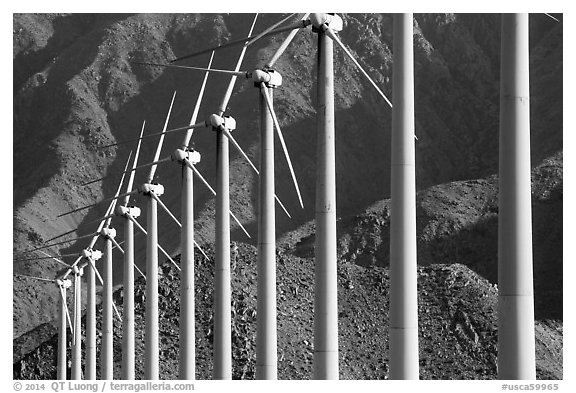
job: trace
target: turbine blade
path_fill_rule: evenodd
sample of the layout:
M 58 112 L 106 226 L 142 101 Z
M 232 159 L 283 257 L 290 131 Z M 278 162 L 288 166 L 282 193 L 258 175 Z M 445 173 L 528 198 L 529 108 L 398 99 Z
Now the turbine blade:
M 96 268 L 94 260 L 91 257 L 87 258 L 88 262 L 88 263 L 92 269 L 95 273 L 101 285 L 105 284 L 104 283 L 102 278 L 97 268 Z
M 268 94 L 267 88 L 264 83 L 261 83 L 260 88 L 262 94 L 266 102 L 269 111 L 271 115 L 280 141 L 287 161 L 292 178 L 298 197 L 301 207 L 304 208 L 301 194 L 291 161 L 280 127 L 279 123 L 272 104 L 270 96 Z
M 201 174 L 195 166 L 187 160 L 186 159 L 186 163 L 201 180 L 204 183 L 214 196 L 216 196 L 216 192 L 215 191 L 207 181 Z
M 111 239 L 114 244 L 114 247 L 112 248 L 119 248 L 119 249 L 123 254 L 125 253 L 123 249 L 121 248 L 121 244 L 123 244 L 125 242 L 123 241 L 119 243 L 114 239 Z M 146 278 L 142 271 L 140 270 L 136 264 L 134 264 L 134 267 L 137 272 L 146 280 Z M 138 232 L 134 234 L 136 236 L 141 233 L 140 232 Z M 132 219 L 134 219 L 131 215 Z
M 67 271 L 61 278 L 62 279 L 66 279 L 71 272 L 74 271 L 71 269 L 75 266 L 82 260 L 83 256 L 81 255 L 79 256 L 78 256 L 74 263 L 73 263 Z
M 176 95 L 176 91 L 174 91 L 170 106 L 166 117 L 164 127 L 158 143 L 155 155 L 153 161 L 157 161 L 159 158 L 168 124 L 171 112 Z M 157 165 L 153 165 L 150 170 L 150 172 L 148 176 L 147 183 L 151 183 L 154 177 Z
M 205 127 L 206 123 L 204 121 L 193 125 L 184 126 L 171 129 L 167 130 L 164 132 L 159 132 L 145 135 L 140 138 L 135 138 L 117 142 L 107 145 L 101 147 L 104 148 L 111 147 L 132 142 L 164 134 L 172 133 L 200 127 Z M 94 182 L 102 179 L 103 178 L 92 181 L 90 182 Z
M 548 13 L 544 13 L 545 15 L 559 23 L 560 23 L 560 20 L 556 18 L 550 14 Z
M 144 120 L 141 130 L 140 134 L 140 138 L 139 138 L 135 155 L 129 180 L 127 187 L 127 192 L 131 192 L 132 190 L 135 174 L 135 169 L 137 166 L 138 159 L 141 146 L 141 143 L 145 126 L 145 122 Z M 127 206 L 129 202 L 130 197 L 129 195 L 125 197 L 123 202 L 123 206 Z
M 273 56 L 270 60 L 263 68 L 272 68 L 275 63 L 284 52 L 288 46 L 294 38 L 296 34 L 300 31 L 301 27 L 296 27 L 291 30 L 289 34 L 277 50 Z M 306 13 L 302 19 L 302 21 L 306 21 L 310 14 Z
M 207 53 L 213 51 L 237 45 L 243 43 L 245 44 L 248 41 L 256 37 L 256 35 L 239 39 L 217 46 L 209 48 L 187 55 L 179 57 L 175 59 L 171 60 L 171 63 L 187 59 Z M 282 33 L 283 32 L 297 28 L 304 28 L 311 24 L 306 21 L 305 23 L 301 22 L 281 28 L 268 32 L 265 36 L 270 36 Z
M 363 69 L 359 63 L 348 49 L 337 36 L 334 31 L 329 28 L 328 27 L 325 31 L 328 36 L 336 42 L 353 62 L 365 77 L 373 86 L 389 105 L 392 109 L 392 104 L 390 101 L 364 69 Z
M 123 249 L 122 249 L 120 245 L 114 238 L 110 238 L 110 239 L 114 245 L 118 248 L 121 253 L 123 254 L 125 253 Z
M 35 280 L 49 282 L 53 283 L 56 281 L 53 279 L 47 279 L 45 278 L 28 275 L 16 273 L 13 275 L 25 278 L 33 279 Z
M 95 233 L 89 233 L 91 234 L 84 235 L 73 239 L 67 240 L 62 241 L 50 244 L 27 251 L 28 252 L 39 251 L 48 248 L 58 245 L 67 243 L 71 243 L 82 239 L 87 238 L 94 236 Z
M 226 135 L 233 144 L 237 150 L 241 153 L 248 162 L 258 176 L 259 176 L 259 172 L 258 170 L 249 158 L 229 132 L 224 128 L 222 128 L 223 133 Z M 286 209 L 277 196 L 275 194 L 275 198 L 278 203 L 282 208 L 288 217 L 291 218 L 291 216 Z
M 285 22 L 293 16 L 296 14 L 292 13 L 278 22 L 269 27 L 248 41 L 245 45 L 247 47 L 251 45 L 258 40 L 269 33 L 273 30 L 277 28 L 277 27 Z
M 16 259 L 16 261 L 31 261 L 36 260 L 55 259 L 56 261 L 56 258 L 50 255 L 46 254 L 48 256 L 42 257 L 33 257 L 21 259 Z M 60 255 L 57 256 L 62 257 L 68 257 L 75 256 L 78 254 L 64 254 Z M 68 268 L 69 267 L 71 266 L 66 264 Z
M 119 195 L 126 173 L 127 169 L 129 165 L 130 159 L 132 155 L 132 149 L 129 153 L 129 155 L 124 168 L 115 196 Z M 117 204 L 117 200 L 113 200 L 114 206 L 109 210 L 107 215 L 113 213 L 116 205 Z M 109 217 L 106 221 L 104 226 L 109 227 L 111 222 L 112 217 Z
M 172 213 L 168 208 L 161 200 L 158 196 L 153 193 L 150 193 L 150 196 L 157 201 L 160 206 L 161 206 L 163 210 L 167 212 L 170 217 L 177 223 L 180 228 L 182 228 L 182 224 L 179 221 Z
M 171 156 L 167 156 L 167 157 L 161 159 L 157 161 L 155 161 L 145 164 L 140 165 L 128 171 L 129 172 L 133 172 L 136 170 L 148 167 L 162 163 L 166 162 L 171 161 Z M 138 191 L 132 191 L 131 195 L 132 194 Z
M 61 234 L 47 240 L 44 242 L 46 243 L 59 238 L 75 232 L 77 231 L 79 227 L 78 227 L 74 229 Z
M 195 240 L 194 239 L 194 244 L 198 249 L 204 256 L 207 260 L 209 259 L 207 255 Z
M 77 315 L 82 312 L 76 308 L 78 301 L 77 302 L 78 296 L 82 296 L 78 292 L 78 288 L 80 277 L 79 275 L 75 275 L 74 280 L 74 294 L 73 298 L 74 312 L 74 322 L 72 330 L 73 338 L 73 343 L 77 342 L 76 341 L 76 334 L 79 332 L 76 332 L 77 322 L 78 318 L 80 318 L 80 315 Z M 80 307 L 81 309 L 81 304 Z
M 197 118 L 200 106 L 203 96 L 208 77 L 209 73 L 208 71 L 205 73 L 203 81 L 195 107 L 189 124 L 191 125 L 195 123 Z M 183 149 L 187 148 L 190 142 L 194 129 L 187 130 L 182 147 Z M 214 52 L 213 50 L 207 68 L 210 69 L 214 56 Z
M 241 153 L 248 162 L 258 176 L 259 176 L 259 171 L 241 148 L 234 138 L 232 136 L 229 131 L 228 131 L 224 128 L 222 128 L 223 133 L 226 135 L 233 144 L 237 150 Z M 277 196 L 275 195 L 276 200 L 282 208 L 288 217 L 291 218 L 291 216 L 286 209 Z
M 116 203 L 117 199 L 114 199 L 109 206 L 105 216 L 100 222 L 96 232 L 89 245 L 87 248 L 92 249 L 96 242 L 100 236 L 100 234 L 106 223 L 107 219 L 111 219 L 111 214 L 114 210 Z M 117 198 L 118 192 L 115 197 Z
M 80 227 L 88 225 L 114 216 L 114 212 L 112 214 L 95 219 L 88 222 L 84 222 L 79 226 L 75 229 L 59 235 L 51 239 L 47 240 L 48 241 L 54 240 L 56 239 L 77 231 Z M 94 236 L 95 232 L 94 232 L 87 235 L 66 241 L 67 242 L 71 242 L 87 237 Z M 46 247 L 56 245 L 59 243 L 54 243 L 42 248 L 48 248 Z M 64 243 L 66 242 L 61 242 Z
M 80 184 L 81 187 L 89 185 L 97 182 L 100 181 L 104 180 L 107 176 L 103 176 L 103 177 L 91 180 L 87 182 Z
M 134 266 L 135 270 L 137 270 L 137 271 L 144 279 L 145 280 L 146 280 L 146 276 L 144 274 L 138 267 L 135 263 Z
M 51 258 L 63 265 L 69 268 L 70 266 L 70 265 L 59 259 L 50 255 L 47 253 L 43 251 L 39 251 L 43 254 L 50 257 Z
M 232 76 L 230 81 L 226 92 L 218 110 L 218 115 L 222 115 L 225 112 L 235 84 L 237 77 L 236 75 Z M 239 71 L 244 56 L 246 51 L 246 45 L 242 49 L 235 68 L 235 71 Z M 250 29 L 249 36 L 251 35 L 255 24 L 257 19 L 258 14 L 256 14 L 253 21 L 252 25 Z
M 201 174 L 195 166 L 188 161 L 186 159 L 186 163 L 194 172 L 201 180 L 204 183 L 214 196 L 216 196 L 216 192 L 215 191 Z M 248 232 L 238 219 L 232 212 L 233 211 L 229 211 L 229 212 L 231 216 L 236 222 L 247 236 L 248 238 L 252 238 Z
M 122 318 L 117 308 L 116 304 L 112 301 L 112 306 L 118 319 L 120 320 L 118 321 L 122 321 Z
M 164 249 L 160 244 L 158 244 L 158 248 L 169 260 L 176 268 L 179 271 L 181 271 L 181 269 L 171 257 Z
M 256 173 L 258 175 L 259 175 L 259 171 L 258 170 L 244 151 L 233 137 L 230 132 L 223 127 L 221 127 L 224 134 L 232 143 L 234 146 L 241 154 L 247 161 Z
M 181 271 L 181 269 L 166 251 L 162 248 L 160 244 L 158 242 L 158 248 L 171 262 L 177 269 L 179 271 Z M 147 235 L 147 231 L 140 225 L 136 219 L 129 215 L 127 215 L 127 216 L 136 226 L 140 231 L 146 235 Z
M 61 214 L 56 217 L 62 217 L 73 213 L 93 207 L 100 204 L 100 203 L 124 197 L 124 196 L 133 194 L 137 192 L 138 191 L 132 191 L 132 192 L 121 194 L 115 197 L 107 198 L 99 201 L 90 205 L 89 205 L 75 209 L 66 213 Z M 151 165 L 153 164 L 148 164 Z
M 66 295 L 65 291 L 66 291 L 63 287 L 59 286 L 61 295 L 63 302 L 64 307 L 66 312 L 66 315 L 68 322 L 70 330 L 70 331 L 74 331 L 73 330 L 71 319 L 68 308 L 67 303 Z
M 236 71 L 220 69 L 202 68 L 204 67 L 187 66 L 172 64 L 151 63 L 147 62 L 133 62 L 133 63 L 141 65 L 170 68 L 176 68 L 196 70 L 205 71 L 209 73 L 219 73 L 240 76 L 246 76 L 247 71 Z

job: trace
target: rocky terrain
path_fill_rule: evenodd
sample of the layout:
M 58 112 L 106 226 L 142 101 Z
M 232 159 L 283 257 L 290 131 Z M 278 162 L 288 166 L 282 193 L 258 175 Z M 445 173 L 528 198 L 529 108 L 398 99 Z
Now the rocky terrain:
M 50 260 L 22 261 L 23 251 L 102 215 L 105 205 L 57 219 L 57 215 L 114 194 L 131 144 L 108 148 L 102 146 L 136 137 L 145 119 L 147 134 L 161 130 L 172 93 L 178 91 L 169 127 L 187 125 L 201 84 L 201 73 L 137 66 L 131 60 L 163 63 L 182 55 L 247 35 L 252 14 L 13 14 L 14 115 L 13 146 L 14 272 L 53 278 L 61 266 Z M 416 142 L 421 368 L 421 378 L 495 378 L 494 362 L 497 253 L 497 195 L 500 21 L 498 14 L 415 14 Z M 335 49 L 335 67 L 338 230 L 341 378 L 385 378 L 387 374 L 387 273 L 389 242 L 390 110 L 340 49 Z M 294 218 L 290 219 L 277 210 L 279 326 L 283 342 L 279 342 L 280 377 L 309 379 L 311 368 L 311 303 L 300 303 L 313 283 L 315 136 L 315 33 L 301 31 L 275 68 L 283 75 L 283 86 L 275 91 L 275 106 L 303 193 L 305 209 L 299 208 L 284 159 L 276 162 L 276 191 Z M 563 46 L 562 25 L 541 14 L 530 15 L 531 110 L 534 259 L 539 378 L 562 378 L 562 260 L 562 94 Z M 245 161 L 231 149 L 231 208 L 253 235 L 250 240 L 233 224 L 232 239 L 239 244 L 243 257 L 234 276 L 235 341 L 235 378 L 253 378 L 254 297 L 242 290 L 255 290 L 256 193 L 258 181 Z M 14 377 L 36 379 L 53 373 L 53 325 L 58 295 L 55 286 L 13 277 Z M 344 28 L 339 34 L 387 95 L 391 94 L 392 46 L 392 16 L 388 14 L 343 14 Z M 255 88 L 239 77 L 227 112 L 237 119 L 236 138 L 256 163 L 258 158 L 258 113 Z M 211 261 L 200 260 L 197 267 L 198 378 L 210 378 L 210 341 Z M 165 319 L 162 344 L 163 378 L 173 378 L 177 335 L 177 276 L 166 264 L 162 284 Z M 214 201 L 206 188 L 195 188 L 196 235 L 203 248 L 211 249 L 214 235 Z M 213 132 L 197 129 L 192 141 L 203 157 L 198 169 L 215 185 L 215 153 Z M 155 180 L 165 185 L 164 203 L 179 217 L 179 169 L 171 163 L 159 168 Z M 284 35 L 260 40 L 248 50 L 242 69 L 251 70 L 266 62 Z M 229 78 L 211 75 L 199 118 L 207 118 L 219 103 Z M 179 252 L 178 226 L 160 214 L 161 243 L 176 256 Z M 217 53 L 213 67 L 232 69 L 240 49 L 230 48 Z M 162 157 L 180 145 L 182 135 L 167 136 Z M 260 31 L 283 16 L 260 15 L 255 30 Z M 151 161 L 157 141 L 143 144 L 142 162 Z M 81 240 L 50 252 L 78 252 L 85 244 Z M 143 237 L 137 237 L 137 259 L 144 265 Z M 71 238 L 94 231 L 96 224 L 82 226 Z M 207 54 L 184 64 L 206 66 Z M 116 265 L 115 284 L 122 286 L 121 267 Z M 81 183 L 107 175 L 103 181 L 81 187 Z M 130 201 L 143 207 L 144 198 L 137 195 Z M 144 172 L 137 172 L 135 185 L 143 182 Z
M 496 323 L 497 290 L 493 285 L 461 264 L 437 264 L 419 268 L 418 279 L 420 379 L 496 379 L 497 328 Z M 365 268 L 344 260 L 338 265 L 340 373 L 340 379 L 388 379 L 388 300 L 389 282 L 388 269 L 377 267 Z M 310 379 L 312 374 L 313 346 L 313 259 L 294 256 L 281 251 L 278 256 L 278 366 L 280 379 Z M 233 379 L 253 379 L 255 371 L 256 279 L 256 248 L 240 243 L 236 268 L 233 273 L 232 315 Z M 172 264 L 166 263 L 161 268 L 160 291 L 160 379 L 178 379 L 179 280 L 178 273 Z M 196 263 L 196 343 L 197 379 L 212 379 L 212 304 L 213 260 L 210 252 L 211 261 L 200 257 Z M 539 379 L 562 379 L 562 323 L 554 320 L 543 320 L 536 323 L 537 373 Z M 55 361 L 57 337 L 55 336 L 23 357 L 14 356 L 14 379 L 56 379 Z M 136 288 L 136 379 L 143 379 L 145 287 L 143 279 L 139 279 Z M 120 378 L 121 344 L 121 322 L 115 319 L 115 377 Z M 115 297 L 121 313 L 122 294 L 119 290 Z

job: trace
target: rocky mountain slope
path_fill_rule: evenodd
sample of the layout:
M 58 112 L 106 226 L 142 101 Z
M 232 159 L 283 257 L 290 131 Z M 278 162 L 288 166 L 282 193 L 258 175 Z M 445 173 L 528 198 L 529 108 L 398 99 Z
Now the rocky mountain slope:
M 200 85 L 202 74 L 133 65 L 132 59 L 161 63 L 188 53 L 247 35 L 252 14 L 13 14 L 14 182 L 14 272 L 52 277 L 61 266 L 49 260 L 22 262 L 23 251 L 102 215 L 105 205 L 61 218 L 57 215 L 113 194 L 132 143 L 108 149 L 102 146 L 135 137 L 146 119 L 146 134 L 161 130 L 173 90 L 178 92 L 169 127 L 188 124 Z M 416 143 L 419 228 L 419 261 L 420 265 L 462 263 L 493 283 L 495 270 L 496 180 L 498 150 L 499 50 L 499 16 L 495 14 L 415 14 Z M 386 200 L 389 196 L 390 110 L 341 51 L 335 48 L 336 132 L 340 259 L 360 269 L 387 265 Z M 542 14 L 530 15 L 531 69 L 531 120 L 533 179 L 535 278 L 538 319 L 561 318 L 562 166 L 562 94 L 563 46 L 562 25 Z M 275 106 L 304 196 L 305 210 L 299 209 L 288 171 L 277 145 L 276 190 L 294 218 L 290 219 L 277 210 L 278 235 L 284 254 L 309 259 L 313 241 L 315 149 L 316 36 L 308 30 L 299 33 L 276 67 L 283 77 L 283 86 L 275 91 Z M 344 30 L 338 34 L 388 96 L 391 92 L 392 48 L 392 16 L 388 14 L 343 14 Z M 15 276 L 13 306 L 14 338 L 54 319 L 57 293 L 52 285 L 36 284 Z M 253 235 L 250 241 L 233 225 L 232 239 L 253 246 L 257 233 L 255 218 L 257 179 L 240 155 L 231 151 L 231 208 Z M 227 112 L 237 119 L 236 138 L 256 163 L 258 158 L 258 113 L 255 88 L 239 78 Z M 197 186 L 195 196 L 197 241 L 208 248 L 214 239 L 214 202 L 208 190 Z M 196 130 L 192 141 L 203 157 L 198 169 L 215 185 L 214 134 L 208 130 Z M 166 186 L 165 203 L 179 217 L 179 169 L 172 163 L 158 169 L 155 180 Z M 248 50 L 242 69 L 250 70 L 265 63 L 285 36 L 261 39 Z M 199 118 L 207 118 L 220 102 L 229 78 L 211 75 Z M 178 227 L 161 213 L 161 244 L 178 254 Z M 213 67 L 232 69 L 240 49 L 230 48 L 217 53 Z M 256 25 L 256 32 L 280 19 L 280 15 L 260 15 Z M 179 146 L 182 136 L 167 136 L 163 157 Z M 151 161 L 156 140 L 143 145 L 142 161 Z M 78 252 L 85 244 L 81 240 L 59 250 L 63 253 Z M 138 260 L 144 262 L 143 237 L 136 238 Z M 185 63 L 205 67 L 208 55 Z M 82 227 L 72 237 L 92 232 L 95 224 Z M 103 181 L 84 187 L 81 183 L 106 175 Z M 144 208 L 145 199 L 136 195 L 131 201 Z M 121 284 L 121 270 L 117 264 L 116 284 Z M 142 183 L 145 173 L 137 173 L 136 184 Z
M 496 322 L 497 290 L 488 282 L 461 264 L 437 264 L 419 268 L 418 277 L 420 379 L 493 379 L 497 377 L 496 364 L 497 329 Z M 343 260 L 338 267 L 340 379 L 388 379 L 388 305 L 389 277 L 387 268 L 360 266 Z M 278 366 L 280 379 L 311 379 L 313 354 L 313 259 L 297 257 L 280 251 L 278 258 Z M 253 379 L 255 371 L 256 279 L 256 248 L 240 243 L 232 283 L 232 311 L 233 379 Z M 178 379 L 179 283 L 178 273 L 171 263 L 165 263 L 161 269 L 159 306 L 160 310 L 160 379 Z M 201 257 L 196 260 L 196 349 L 197 379 L 212 379 L 212 307 L 213 253 L 210 249 L 208 261 Z M 552 320 L 536 322 L 537 374 L 539 379 L 562 379 L 562 328 L 562 324 Z M 15 358 L 13 375 L 15 379 L 55 379 L 55 361 L 57 340 L 56 336 L 25 356 Z M 139 278 L 136 287 L 136 379 L 143 378 L 145 292 L 144 280 Z M 115 378 L 120 378 L 121 344 L 121 321 L 115 320 L 114 332 L 115 342 Z M 121 313 L 122 298 L 120 290 L 115 297 Z

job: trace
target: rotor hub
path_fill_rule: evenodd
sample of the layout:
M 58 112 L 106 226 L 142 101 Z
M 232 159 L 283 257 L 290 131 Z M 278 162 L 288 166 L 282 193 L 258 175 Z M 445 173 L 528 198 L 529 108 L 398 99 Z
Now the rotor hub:
M 336 32 L 343 30 L 343 22 L 340 16 L 335 14 L 319 13 L 311 13 L 310 16 L 310 20 L 313 27 L 320 30 L 324 31 L 328 28 Z
M 133 206 L 117 206 L 116 211 L 116 215 L 125 217 L 129 215 L 134 218 L 136 218 L 140 216 L 141 212 L 140 208 Z
M 196 164 L 200 162 L 201 158 L 201 157 L 200 153 L 194 150 L 189 150 L 177 149 L 172 153 L 171 158 L 174 162 L 175 161 L 182 163 L 185 161 L 183 160 L 187 160 L 192 164 Z
M 160 196 L 164 194 L 164 188 L 163 186 L 159 184 L 149 183 L 145 183 L 139 188 L 139 192 L 145 195 L 149 195 L 149 194 L 153 193 L 157 196 Z
M 105 238 L 112 239 L 116 237 L 116 230 L 113 228 L 103 228 L 101 232 L 99 233 Z
M 58 286 L 66 289 L 71 287 L 72 283 L 70 279 L 57 279 L 56 282 Z
M 251 73 L 251 77 L 254 82 L 255 86 L 259 87 L 259 83 L 265 83 L 268 88 L 274 88 L 278 87 L 282 85 L 282 77 L 280 73 L 272 69 L 267 70 L 257 69 Z
M 213 131 L 220 131 L 224 129 L 230 132 L 236 129 L 236 122 L 234 118 L 230 116 L 220 116 L 216 114 L 212 114 L 207 121 L 207 125 L 212 127 Z
M 102 252 L 98 250 L 88 249 L 83 249 L 81 255 L 85 258 L 91 259 L 95 261 L 99 260 L 102 256 L 103 254 Z

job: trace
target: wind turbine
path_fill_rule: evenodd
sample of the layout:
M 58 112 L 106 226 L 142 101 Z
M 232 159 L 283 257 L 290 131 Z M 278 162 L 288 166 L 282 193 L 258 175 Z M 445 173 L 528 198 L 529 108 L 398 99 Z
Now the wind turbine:
M 390 106 L 390 102 L 359 64 L 335 33 L 343 28 L 341 17 L 333 14 L 311 14 L 310 19 L 314 30 L 318 35 L 318 57 L 317 61 L 318 73 L 318 101 L 317 122 L 318 126 L 316 196 L 316 244 L 314 338 L 314 379 L 339 379 L 338 352 L 337 281 L 336 205 L 335 148 L 334 99 L 333 40 L 339 45 Z
M 113 301 L 113 275 L 112 258 L 113 242 L 121 250 L 120 246 L 115 240 L 116 234 L 116 230 L 110 227 L 112 217 L 108 217 L 106 222 L 99 235 L 105 240 L 105 252 L 106 258 L 103 271 L 104 278 L 103 295 L 102 336 L 101 359 L 101 379 L 106 380 L 113 380 L 113 315 L 112 311 Z M 116 196 L 120 193 L 121 188 L 125 175 L 123 174 L 120 181 Z M 126 170 L 129 164 L 132 152 L 130 152 L 124 170 Z M 117 200 L 113 200 L 110 213 L 114 211 Z
M 53 279 L 49 279 L 27 275 L 19 274 L 15 274 L 18 276 L 45 282 L 55 283 L 58 288 L 59 294 L 59 320 L 57 359 L 57 380 L 65 380 L 67 367 L 66 358 L 67 357 L 66 350 L 67 344 L 66 346 L 67 338 L 66 340 L 67 320 L 71 331 L 73 330 L 67 305 L 66 290 L 71 287 L 71 280 L 67 279 L 63 280 L 59 278 Z

